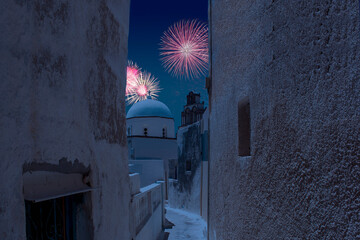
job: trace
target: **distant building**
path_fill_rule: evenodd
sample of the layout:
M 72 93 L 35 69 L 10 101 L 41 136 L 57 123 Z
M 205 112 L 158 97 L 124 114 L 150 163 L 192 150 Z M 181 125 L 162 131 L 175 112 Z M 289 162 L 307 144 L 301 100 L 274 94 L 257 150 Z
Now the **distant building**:
M 177 161 L 177 145 L 175 135 L 174 120 L 168 107 L 163 103 L 159 101 L 151 99 L 147 99 L 136 103 L 128 110 L 127 117 L 127 134 L 129 157 L 130 171 L 136 172 L 140 173 L 141 183 L 142 187 L 152 183 L 158 180 L 165 180 L 166 194 L 169 175 L 169 161 Z
M 182 113 L 181 114 L 181 127 L 189 125 L 193 123 L 201 120 L 202 116 L 205 111 L 204 102 L 200 102 L 200 95 L 199 93 L 195 93 L 191 91 L 187 96 L 187 103 L 184 107 L 184 109 Z
M 204 109 L 204 103 L 200 103 L 200 94 L 195 94 L 191 91 L 187 97 L 187 104 L 184 108 L 183 117 L 185 114 L 185 122 L 189 123 L 180 127 L 177 133 L 177 141 L 179 152 L 177 167 L 177 179 L 169 179 L 169 206 L 176 208 L 182 208 L 200 215 L 207 221 L 208 177 L 208 111 Z M 191 113 L 186 116 L 186 111 Z M 195 109 L 193 111 L 188 109 Z

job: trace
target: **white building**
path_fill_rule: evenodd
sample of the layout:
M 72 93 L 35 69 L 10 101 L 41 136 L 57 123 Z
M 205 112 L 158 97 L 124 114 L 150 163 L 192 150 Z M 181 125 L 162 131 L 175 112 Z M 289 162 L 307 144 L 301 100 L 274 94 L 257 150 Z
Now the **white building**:
M 135 104 L 130 108 L 127 114 L 127 135 L 129 151 L 129 157 L 130 171 L 136 172 L 140 173 L 141 183 L 142 187 L 159 180 L 165 180 L 166 196 L 167 198 L 167 187 L 169 172 L 168 162 L 172 161 L 176 162 L 177 158 L 177 144 L 175 136 L 174 121 L 170 110 L 165 104 L 159 101 L 151 99 L 146 99 Z
M 0 10 L 1 27 L 0 50 L 0 157 L 0 240 L 27 239 L 115 239 L 130 240 L 130 195 L 126 138 L 124 95 L 126 84 L 126 72 L 130 0 L 112 1 L 24 1 L 2 0 Z
M 178 155 L 177 170 L 177 177 L 169 180 L 169 206 L 173 208 L 181 208 L 187 211 L 201 215 L 207 222 L 208 204 L 208 127 L 209 111 L 204 107 L 204 102 L 200 102 L 200 94 L 191 91 L 187 96 L 187 102 L 181 115 L 182 117 L 181 125 L 177 132 Z

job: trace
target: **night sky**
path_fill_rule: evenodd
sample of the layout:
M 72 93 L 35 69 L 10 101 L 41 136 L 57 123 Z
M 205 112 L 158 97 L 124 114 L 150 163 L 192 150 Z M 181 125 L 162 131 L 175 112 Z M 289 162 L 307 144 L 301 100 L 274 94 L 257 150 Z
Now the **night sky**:
M 198 79 L 180 79 L 173 77 L 162 67 L 159 55 L 159 47 L 160 39 L 164 31 L 174 23 L 180 20 L 196 19 L 207 23 L 208 17 L 208 0 L 183 0 L 179 1 L 159 0 L 154 1 L 144 0 L 132 0 L 130 10 L 130 23 L 128 53 L 128 59 L 131 60 L 144 70 L 153 74 L 159 80 L 162 90 L 159 95 L 158 100 L 166 104 L 172 112 L 175 122 L 175 130 L 181 123 L 181 112 L 186 102 L 186 95 L 191 91 L 199 92 L 201 95 L 201 101 L 204 101 L 207 107 L 208 101 L 208 96 L 205 87 L 205 76 Z M 132 106 L 127 105 L 127 110 Z

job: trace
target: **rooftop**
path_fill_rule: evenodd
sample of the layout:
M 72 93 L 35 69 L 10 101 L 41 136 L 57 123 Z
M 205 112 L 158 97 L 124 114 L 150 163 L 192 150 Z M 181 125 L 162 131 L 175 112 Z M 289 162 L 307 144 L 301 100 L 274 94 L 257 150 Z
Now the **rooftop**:
M 142 101 L 141 101 L 134 104 L 129 110 L 126 116 L 127 119 L 131 118 L 140 117 L 156 117 L 173 118 L 171 112 L 167 106 L 163 103 L 159 101 L 151 99 L 147 99 Z

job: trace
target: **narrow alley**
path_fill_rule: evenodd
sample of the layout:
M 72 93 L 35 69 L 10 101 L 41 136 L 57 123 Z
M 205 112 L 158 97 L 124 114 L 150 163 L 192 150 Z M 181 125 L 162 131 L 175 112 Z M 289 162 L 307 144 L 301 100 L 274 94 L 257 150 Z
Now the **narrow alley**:
M 207 231 L 206 226 L 206 222 L 198 215 L 181 210 L 167 207 L 166 210 L 166 218 L 175 225 L 172 229 L 168 229 L 165 231 L 170 233 L 168 240 L 183 240 L 187 239 L 196 240 L 207 240 L 206 235 Z

